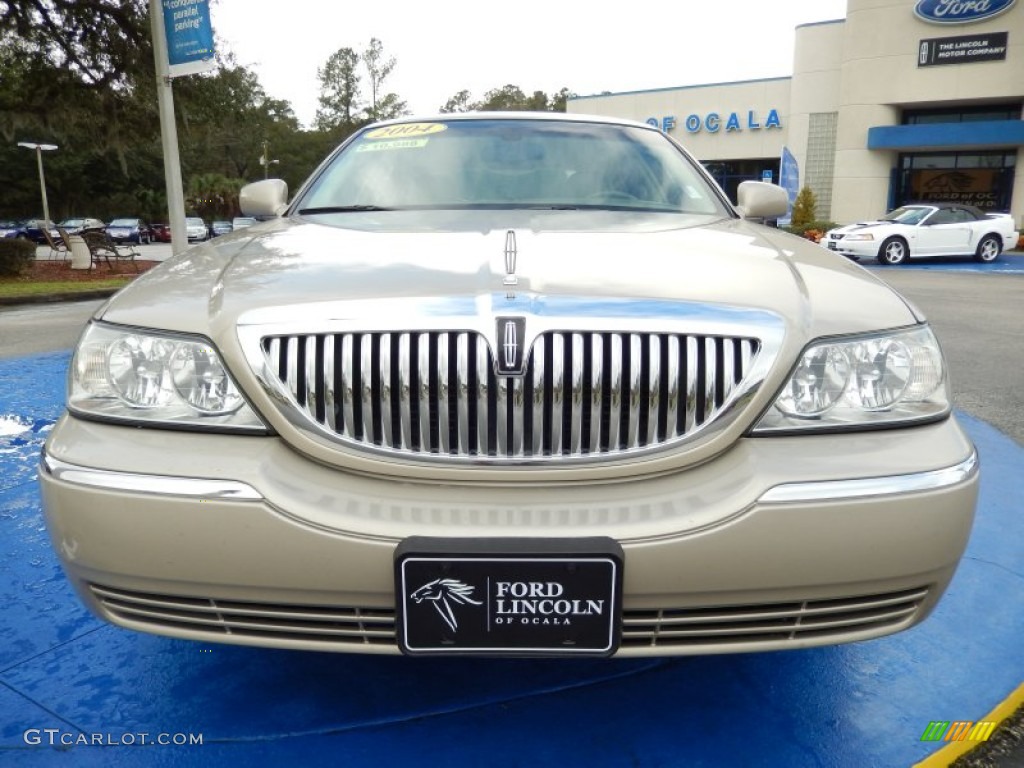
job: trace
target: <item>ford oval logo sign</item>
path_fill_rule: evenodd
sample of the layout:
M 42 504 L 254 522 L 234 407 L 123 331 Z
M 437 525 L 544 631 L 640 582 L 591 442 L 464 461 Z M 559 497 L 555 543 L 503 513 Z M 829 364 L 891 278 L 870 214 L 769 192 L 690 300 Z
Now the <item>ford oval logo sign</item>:
M 918 0 L 914 9 L 915 15 L 924 21 L 942 24 L 951 24 L 975 22 L 990 18 L 1009 10 L 1017 0 Z

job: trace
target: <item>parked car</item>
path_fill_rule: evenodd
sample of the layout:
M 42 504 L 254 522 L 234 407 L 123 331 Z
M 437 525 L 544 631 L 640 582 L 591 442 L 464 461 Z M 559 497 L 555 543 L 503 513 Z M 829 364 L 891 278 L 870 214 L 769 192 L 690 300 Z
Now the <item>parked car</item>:
M 233 224 L 229 221 L 216 220 L 211 223 L 211 236 L 215 237 L 231 233 L 233 230 Z
M 150 244 L 154 239 L 153 229 L 140 218 L 119 218 L 111 221 L 106 228 L 107 235 L 117 244 L 128 242 L 139 244 Z
M 166 223 L 154 223 L 150 225 L 153 232 L 154 241 L 158 242 L 169 243 L 171 242 L 171 236 L 170 225 Z
M 0 238 L 18 238 L 32 241 L 38 244 L 43 244 L 47 242 L 43 233 L 44 227 L 49 231 L 54 238 L 58 236 L 52 221 L 45 222 L 41 219 L 26 219 L 22 220 L 0 220 Z
M 974 207 L 957 204 L 936 203 L 902 206 L 876 221 L 861 222 L 828 231 L 821 242 L 828 248 L 846 256 L 857 258 L 874 258 L 883 265 L 899 265 L 911 258 L 942 256 L 972 256 L 980 262 L 993 262 L 1003 251 L 1015 247 L 1018 239 L 1010 214 L 986 213 Z
M 642 123 L 579 115 L 469 114 L 368 125 L 348 139 L 289 204 L 284 181 L 262 180 L 241 190 L 242 212 L 271 219 L 206 247 L 187 250 L 138 278 L 98 310 L 85 329 L 70 364 L 68 410 L 49 435 L 39 474 L 46 520 L 55 550 L 82 600 L 100 617 L 124 627 L 201 641 L 324 651 L 434 655 L 646 656 L 779 650 L 869 639 L 906 629 L 925 619 L 946 589 L 967 543 L 980 482 L 976 451 L 953 415 L 945 362 L 932 330 L 920 312 L 875 276 L 811 242 L 749 221 L 783 215 L 788 197 L 777 185 L 744 181 L 735 207 L 696 161 L 660 130 Z
M 96 218 L 85 217 L 83 218 L 69 218 L 65 219 L 58 224 L 58 228 L 62 229 L 70 235 L 80 234 L 84 230 L 104 230 L 106 226 L 104 222 Z
M 235 217 L 232 222 L 232 229 L 235 230 L 243 229 L 257 224 L 257 220 L 252 217 Z
M 202 218 L 194 217 L 187 217 L 185 220 L 186 231 L 187 237 L 189 242 L 204 241 L 211 237 L 206 224 Z

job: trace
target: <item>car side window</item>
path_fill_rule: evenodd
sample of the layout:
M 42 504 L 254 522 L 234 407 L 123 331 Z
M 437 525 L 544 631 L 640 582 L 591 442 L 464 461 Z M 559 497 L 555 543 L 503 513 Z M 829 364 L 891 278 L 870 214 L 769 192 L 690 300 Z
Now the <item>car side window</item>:
M 954 211 L 947 209 L 937 210 L 926 222 L 930 226 L 954 223 L 958 220 Z

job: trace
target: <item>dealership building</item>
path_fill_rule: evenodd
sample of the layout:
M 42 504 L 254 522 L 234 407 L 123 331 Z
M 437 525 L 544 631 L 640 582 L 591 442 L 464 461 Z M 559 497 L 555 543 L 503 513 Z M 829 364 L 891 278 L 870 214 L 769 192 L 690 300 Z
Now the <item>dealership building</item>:
M 799 187 L 808 186 L 815 192 L 818 218 L 844 223 L 871 218 L 909 201 L 946 201 L 968 203 L 990 211 L 1009 211 L 1024 230 L 1024 165 L 1024 0 L 848 0 L 846 19 L 799 26 L 796 30 L 792 76 L 571 98 L 567 111 L 635 119 L 657 125 L 684 144 L 704 164 L 733 198 L 740 180 L 778 180 L 797 171 Z

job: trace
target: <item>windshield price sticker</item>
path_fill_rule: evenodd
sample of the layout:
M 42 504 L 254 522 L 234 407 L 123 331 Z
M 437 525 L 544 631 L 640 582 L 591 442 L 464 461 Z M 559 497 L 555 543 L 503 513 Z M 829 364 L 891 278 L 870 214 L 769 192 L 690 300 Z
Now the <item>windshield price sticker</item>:
M 365 139 L 373 140 L 414 138 L 442 132 L 447 130 L 447 125 L 438 123 L 409 123 L 382 127 L 370 131 L 364 135 Z

